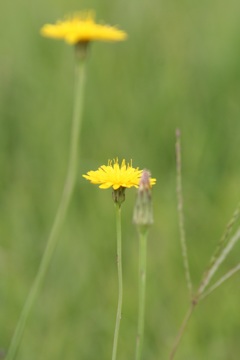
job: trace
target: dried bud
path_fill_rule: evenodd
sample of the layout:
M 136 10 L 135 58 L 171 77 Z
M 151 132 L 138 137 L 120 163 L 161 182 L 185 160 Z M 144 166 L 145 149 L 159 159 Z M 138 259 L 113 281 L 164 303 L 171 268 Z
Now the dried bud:
M 137 195 L 134 211 L 133 218 L 133 222 L 139 227 L 147 229 L 153 222 L 152 200 L 151 199 L 151 189 L 150 178 L 151 176 L 149 171 L 145 169 L 144 169 L 140 180 Z

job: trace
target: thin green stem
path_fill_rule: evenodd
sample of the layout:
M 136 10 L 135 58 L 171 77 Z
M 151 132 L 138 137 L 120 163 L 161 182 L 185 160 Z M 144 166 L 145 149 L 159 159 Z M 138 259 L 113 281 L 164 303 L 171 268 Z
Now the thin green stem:
M 227 244 L 223 249 L 219 256 L 216 260 L 212 266 L 206 274 L 204 279 L 201 284 L 198 290 L 197 295 L 198 297 L 201 296 L 215 273 L 219 267 L 225 259 L 228 254 L 232 249 L 236 243 L 240 238 L 240 227 L 239 227 L 236 232 L 235 235 L 231 237 Z
M 239 218 L 240 212 L 240 203 L 238 203 L 238 205 L 232 216 L 232 217 L 227 225 L 227 226 L 223 235 L 219 242 L 215 251 L 206 270 L 203 275 L 201 283 L 199 288 L 199 292 L 202 293 L 210 280 L 212 276 L 211 273 L 215 266 L 218 259 L 221 255 L 221 253 L 223 253 L 224 248 L 226 248 L 228 244 L 231 240 L 229 237 L 232 231 L 234 226 Z M 210 279 L 209 277 L 210 274 Z
M 203 300 L 205 298 L 209 295 L 222 284 L 231 277 L 237 272 L 240 270 L 240 264 L 239 264 L 230 270 L 223 276 L 214 284 L 206 291 L 199 297 L 199 301 Z
M 60 203 L 56 213 L 55 217 L 41 262 L 36 276 L 25 303 L 23 308 L 10 345 L 6 358 L 6 360 L 13 360 L 15 357 L 21 341 L 26 324 L 32 308 L 40 290 L 44 278 L 46 274 L 57 243 L 60 230 L 66 215 L 73 191 L 76 179 L 76 174 L 78 155 L 78 144 L 82 120 L 83 98 L 83 92 L 85 80 L 85 69 L 84 62 L 77 61 L 76 68 L 76 76 L 75 93 L 73 115 L 71 135 L 70 146 L 69 160 L 67 173 L 64 187 Z
M 118 340 L 122 310 L 123 287 L 122 282 L 122 245 L 121 224 L 121 207 L 119 204 L 115 204 L 116 210 L 116 219 L 117 241 L 117 259 L 118 281 L 118 302 L 116 320 L 115 328 L 113 345 L 112 360 L 116 360 L 117 352 Z
M 212 267 L 214 263 L 217 259 L 221 251 L 226 245 L 229 239 L 229 236 L 231 233 L 235 224 L 239 218 L 240 212 L 240 202 L 239 202 L 229 222 L 226 227 L 225 231 L 222 237 L 219 242 L 217 247 L 211 259 L 209 267 L 210 268 Z
M 138 324 L 136 344 L 136 355 L 135 359 L 140 360 L 141 358 L 142 350 L 143 346 L 144 326 L 145 303 L 146 280 L 146 275 L 147 253 L 147 235 L 148 231 L 146 229 L 142 229 L 142 231 L 140 227 L 139 234 L 139 243 L 140 241 L 139 248 L 139 299 L 138 320 Z
M 175 339 L 174 344 L 172 350 L 170 354 L 169 360 L 173 360 L 175 356 L 176 351 L 177 351 L 180 341 L 181 340 L 191 316 L 196 304 L 192 303 L 187 312 L 184 318 L 178 333 Z
M 193 295 L 192 284 L 190 273 L 188 255 L 187 248 L 186 235 L 184 223 L 183 204 L 183 199 L 182 180 L 182 176 L 181 171 L 182 173 L 181 158 L 181 151 L 180 130 L 177 129 L 176 132 L 176 188 L 178 208 L 178 213 L 179 227 L 181 247 L 184 267 L 186 280 L 190 298 L 191 301 Z

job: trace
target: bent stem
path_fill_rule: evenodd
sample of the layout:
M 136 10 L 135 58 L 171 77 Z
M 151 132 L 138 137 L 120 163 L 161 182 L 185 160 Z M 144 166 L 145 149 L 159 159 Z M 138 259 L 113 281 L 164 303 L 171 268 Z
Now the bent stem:
M 144 327 L 145 300 L 146 278 L 146 274 L 147 252 L 147 232 L 149 231 L 140 228 L 139 233 L 139 242 L 140 240 L 139 249 L 139 300 L 138 321 L 138 325 L 136 345 L 136 355 L 135 359 L 140 360 L 142 352 L 143 343 Z
M 189 308 L 185 316 L 178 333 L 175 339 L 174 344 L 172 350 L 170 354 L 169 360 L 173 360 L 176 352 L 178 348 L 180 341 L 183 335 L 187 325 L 191 317 L 193 311 L 196 305 L 197 304 L 193 302 Z
M 10 345 L 6 358 L 6 360 L 13 360 L 16 355 L 26 324 L 26 323 L 38 294 L 44 278 L 46 274 L 56 246 L 60 230 L 66 215 L 73 191 L 76 179 L 76 174 L 78 154 L 78 144 L 82 120 L 83 98 L 83 92 L 85 80 L 85 62 L 78 60 L 76 66 L 76 75 L 75 94 L 73 114 L 70 147 L 69 160 L 67 173 L 64 187 L 61 199 L 50 233 L 47 243 L 38 271 L 23 308 Z
M 120 205 L 116 203 L 115 205 L 116 209 L 116 219 L 117 241 L 117 259 L 118 281 L 118 302 L 116 320 L 115 328 L 113 345 L 112 360 L 116 360 L 117 352 L 118 340 L 120 325 L 122 310 L 123 287 L 122 282 L 122 251 L 121 220 L 121 205 Z

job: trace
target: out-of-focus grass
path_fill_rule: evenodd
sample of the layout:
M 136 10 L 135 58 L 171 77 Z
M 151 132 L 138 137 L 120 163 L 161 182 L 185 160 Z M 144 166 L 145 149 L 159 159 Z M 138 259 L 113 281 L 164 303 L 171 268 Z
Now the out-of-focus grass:
M 240 72 L 239 68 L 240 44 L 239 2 L 231 0 L 227 4 L 223 1 L 202 2 L 192 1 L 102 1 L 78 2 L 73 0 L 61 5 L 56 1 L 35 3 L 25 0 L 20 3 L 1 5 L 0 22 L 1 41 L 0 74 L 0 226 L 0 348 L 7 349 L 20 312 L 36 272 L 61 193 L 66 169 L 73 93 L 73 50 L 64 43 L 41 38 L 38 32 L 41 26 L 80 8 L 96 8 L 98 18 L 121 27 L 129 33 L 129 40 L 121 44 L 92 44 L 89 62 L 78 183 L 67 219 L 63 227 L 60 241 L 39 299 L 34 308 L 24 336 L 18 359 L 108 359 L 111 353 L 117 297 L 117 278 L 115 262 L 116 243 L 114 211 L 110 191 L 102 191 L 86 182 L 80 175 L 114 157 L 132 159 L 135 166 L 148 167 L 159 181 L 153 190 L 155 217 L 155 224 L 151 232 L 148 250 L 148 265 L 146 323 L 144 358 L 151 360 L 166 358 L 187 306 L 187 295 L 178 235 L 176 212 L 174 136 L 176 126 L 182 129 L 184 199 L 191 271 L 196 284 L 239 198 Z M 240 350 L 238 336 L 240 330 L 238 274 L 198 307 L 190 323 L 179 350 L 177 359 L 235 359 Z M 137 237 L 131 221 L 135 192 L 129 190 L 123 209 L 123 230 L 124 300 L 118 359 L 130 359 L 134 357 L 137 307 Z M 223 265 L 226 270 L 238 261 L 237 248 Z

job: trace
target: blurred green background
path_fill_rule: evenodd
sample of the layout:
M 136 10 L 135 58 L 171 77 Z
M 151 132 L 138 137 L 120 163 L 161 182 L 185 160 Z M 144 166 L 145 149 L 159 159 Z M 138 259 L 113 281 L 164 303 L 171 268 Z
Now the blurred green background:
M 52 22 L 75 10 L 96 9 L 97 18 L 126 30 L 129 35 L 128 41 L 118 44 L 92 43 L 87 72 L 87 80 L 77 185 L 67 218 L 62 228 L 61 237 L 40 296 L 31 314 L 18 355 L 18 360 L 99 359 L 110 359 L 111 355 L 117 298 L 115 215 L 110 190 L 100 190 L 83 179 L 81 175 L 115 157 L 133 159 L 133 165 L 150 169 L 157 182 L 153 190 L 155 222 L 149 236 L 145 339 L 143 360 L 167 359 L 175 336 L 188 306 L 188 298 L 180 248 L 176 209 L 175 178 L 175 128 L 180 127 L 182 135 L 183 179 L 186 227 L 191 270 L 194 284 L 198 285 L 203 271 L 240 197 L 240 65 L 240 2 L 235 0 L 223 1 L 146 0 L 82 1 L 71 0 L 62 2 L 56 0 L 36 2 L 24 1 L 1 3 L 0 16 L 0 225 L 0 349 L 7 349 L 21 310 L 37 270 L 60 198 L 66 171 L 73 97 L 74 63 L 73 49 L 62 42 L 43 38 L 38 33 L 44 23 Z M 239 359 L 240 349 L 239 274 L 202 302 L 193 315 L 175 359 L 214 360 Z M 135 198 L 135 189 L 130 189 L 123 207 L 123 245 L 124 297 L 118 356 L 119 360 L 134 359 L 138 293 L 138 243 L 136 230 L 132 224 L 132 214 Z M 218 272 L 219 276 L 238 263 L 240 247 L 237 246 Z

